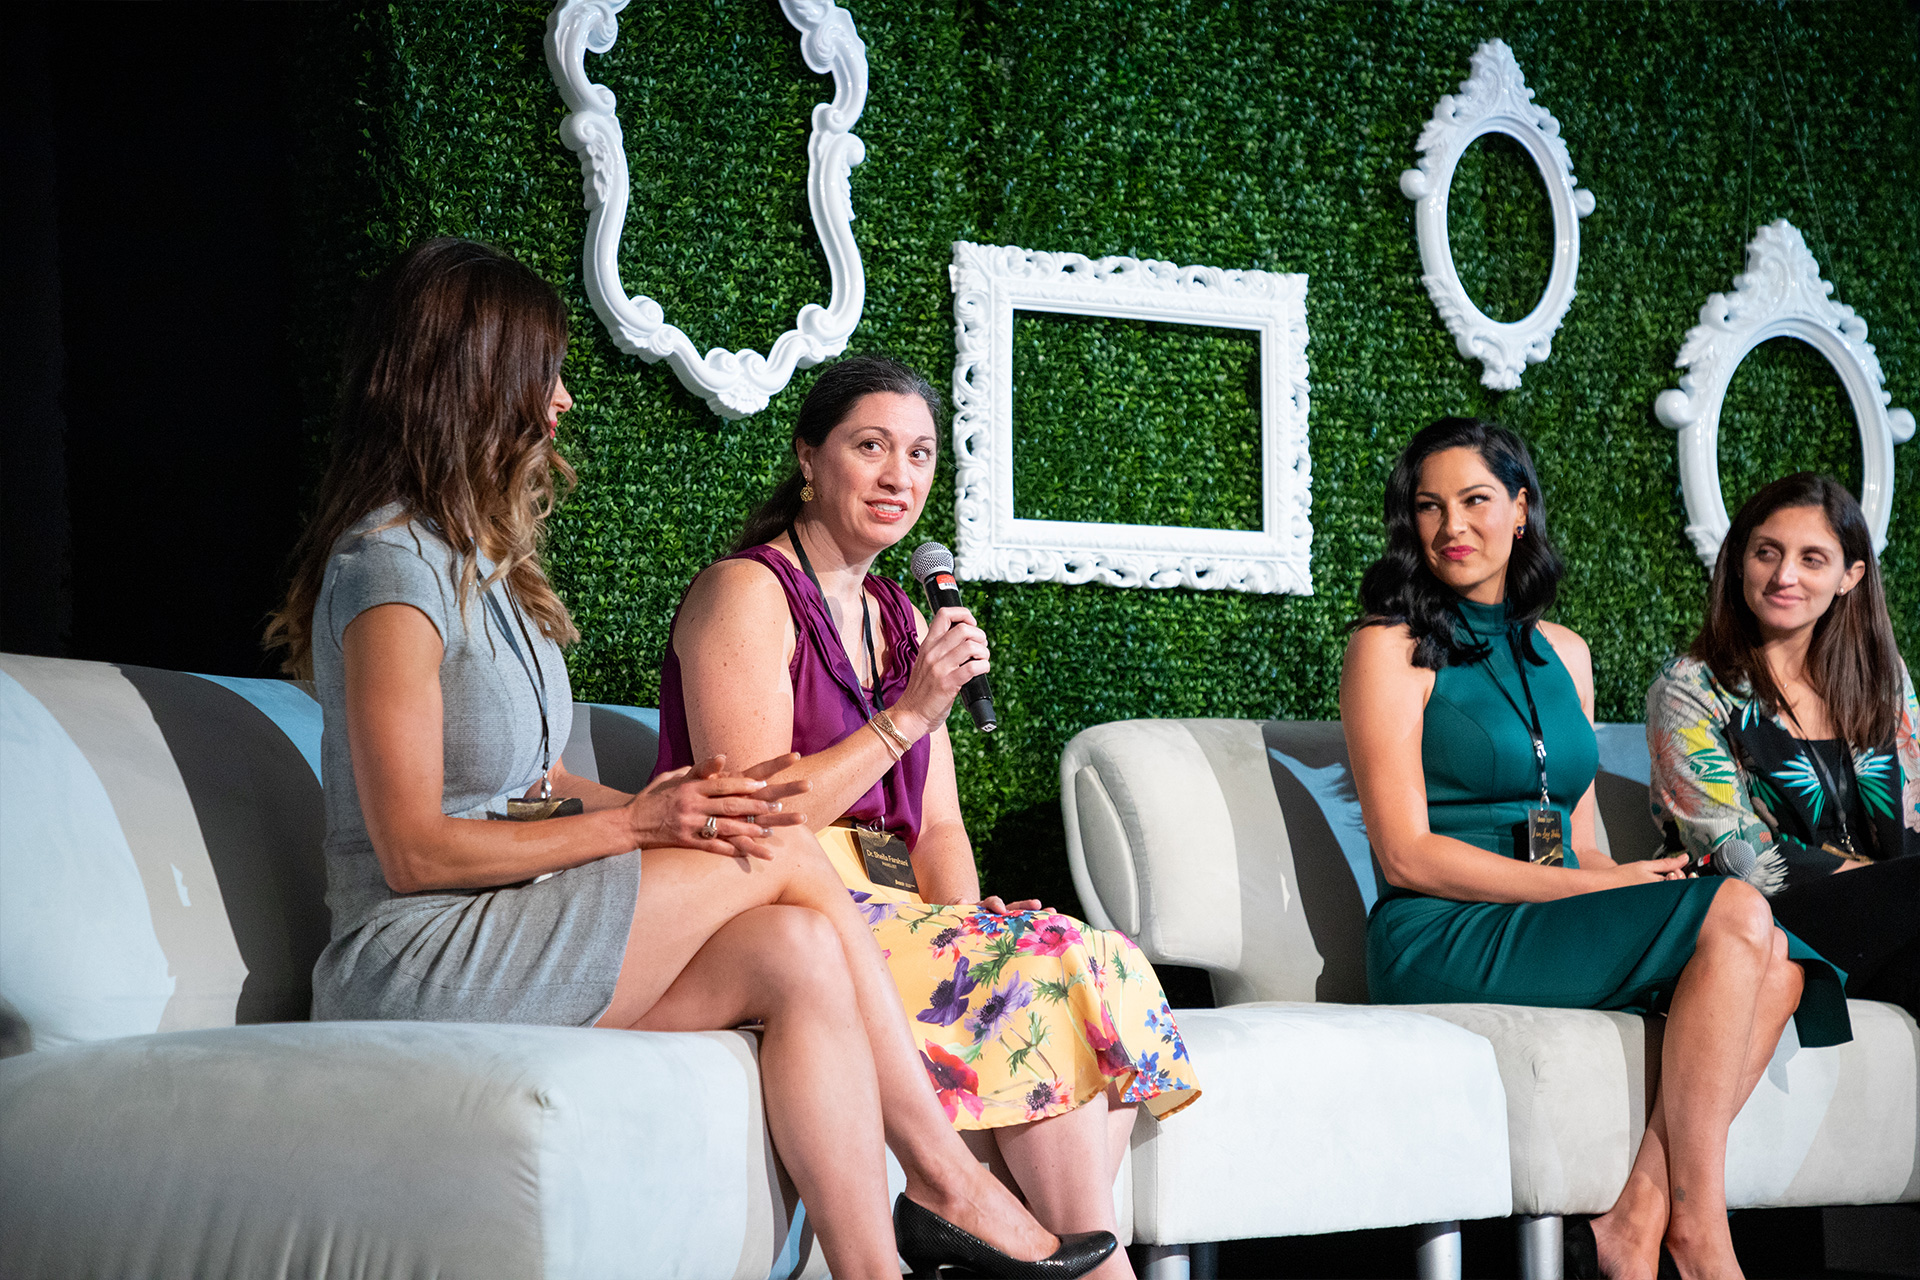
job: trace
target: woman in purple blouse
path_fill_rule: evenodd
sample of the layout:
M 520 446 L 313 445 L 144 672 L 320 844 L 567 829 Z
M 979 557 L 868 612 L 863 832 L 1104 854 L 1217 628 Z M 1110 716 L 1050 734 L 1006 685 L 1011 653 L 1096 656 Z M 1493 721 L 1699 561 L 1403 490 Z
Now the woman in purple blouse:
M 934 474 L 940 400 L 924 379 L 893 361 L 868 356 L 841 362 L 822 373 L 800 411 L 794 435 L 797 468 L 741 532 L 734 554 L 703 571 L 681 605 L 662 673 L 661 772 L 716 754 L 743 761 L 793 751 L 802 757 L 775 780 L 807 780 L 809 823 L 885 953 L 930 1081 L 950 1121 L 1023 1193 L 1040 1223 L 1058 1233 L 1113 1230 L 1112 1186 L 1140 1105 L 1165 1117 L 1198 1097 L 1193 1070 L 1152 967 L 1129 940 L 1027 902 L 983 897 L 959 802 L 952 747 L 944 722 L 962 684 L 989 669 L 985 636 L 965 609 L 943 609 L 928 624 L 896 582 L 868 573 L 875 558 L 914 528 Z M 1118 1251 L 1095 1274 L 1113 1280 L 1132 1274 Z

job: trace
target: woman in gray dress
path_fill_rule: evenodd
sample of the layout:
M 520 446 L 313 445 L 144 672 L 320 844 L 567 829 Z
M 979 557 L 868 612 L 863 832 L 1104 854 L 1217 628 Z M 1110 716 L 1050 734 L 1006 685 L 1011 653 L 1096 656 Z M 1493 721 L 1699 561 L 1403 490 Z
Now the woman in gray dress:
M 573 702 L 560 647 L 578 635 L 540 567 L 538 547 L 558 476 L 573 479 L 554 443 L 559 415 L 573 403 L 559 377 L 566 344 L 565 310 L 552 289 L 512 258 L 471 242 L 438 239 L 408 252 L 375 283 L 350 339 L 333 460 L 301 544 L 288 600 L 268 629 L 292 673 L 314 678 L 324 713 L 323 762 L 332 940 L 314 970 L 314 1017 L 498 1021 L 655 1030 L 704 1030 L 762 1021 L 761 1073 L 769 1126 L 835 1276 L 898 1276 L 895 1234 L 887 1215 L 883 1138 L 907 1172 L 907 1198 L 944 1219 L 956 1262 L 978 1245 L 994 1274 L 1018 1274 L 1035 1259 L 1047 1274 L 1079 1275 L 1113 1248 L 1112 1236 L 1062 1241 L 1043 1230 L 961 1144 L 922 1071 L 882 957 L 794 804 L 806 784 L 766 783 L 792 756 L 733 772 L 718 758 L 663 776 L 634 796 L 568 774 L 557 748 L 568 740 Z

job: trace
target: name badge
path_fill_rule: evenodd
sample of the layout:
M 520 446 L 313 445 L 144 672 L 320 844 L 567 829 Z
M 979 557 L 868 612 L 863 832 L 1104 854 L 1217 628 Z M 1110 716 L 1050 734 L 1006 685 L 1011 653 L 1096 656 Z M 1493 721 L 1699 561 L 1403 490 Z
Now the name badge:
M 919 894 L 907 844 L 892 832 L 855 829 L 856 835 L 867 876 L 874 884 Z
M 583 801 L 577 797 L 554 797 L 547 799 L 510 798 L 507 802 L 506 820 L 517 821 L 536 821 L 559 817 L 574 816 L 583 813 Z
M 1552 808 L 1534 807 L 1527 811 L 1527 843 L 1529 860 L 1534 863 L 1553 866 L 1564 865 L 1564 836 L 1561 812 Z

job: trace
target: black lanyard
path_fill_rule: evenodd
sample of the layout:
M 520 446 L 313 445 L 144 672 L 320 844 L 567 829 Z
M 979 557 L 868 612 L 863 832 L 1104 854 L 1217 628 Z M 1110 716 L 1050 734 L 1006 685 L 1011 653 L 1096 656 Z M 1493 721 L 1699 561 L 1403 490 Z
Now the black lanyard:
M 526 642 L 525 654 L 508 628 L 505 614 L 490 589 L 485 594 L 486 605 L 493 616 L 503 637 L 522 666 L 534 691 L 540 712 L 542 765 L 541 796 L 543 800 L 551 798 L 551 770 L 550 733 L 544 672 L 534 655 L 531 638 L 516 600 L 508 590 L 508 599 L 521 635 Z
M 872 636 L 870 612 L 863 582 L 861 588 L 862 625 L 862 637 L 869 660 L 869 676 L 871 683 L 872 713 L 876 715 L 884 710 L 879 682 L 876 647 Z M 793 525 L 788 525 L 787 534 L 803 570 L 818 592 L 824 605 L 826 601 L 824 590 L 797 535 Z M 867 709 L 863 704 L 860 708 L 864 713 Z
M 1527 661 L 1519 646 L 1514 628 L 1509 624 L 1507 638 L 1522 688 L 1526 706 L 1526 714 L 1522 713 L 1489 664 L 1487 674 L 1508 703 L 1529 727 L 1537 766 L 1542 809 L 1551 807 L 1546 766 L 1546 754 L 1542 727 L 1526 673 Z M 1480 637 L 1471 625 L 1463 617 L 1460 622 L 1475 642 L 1491 652 L 1491 645 Z

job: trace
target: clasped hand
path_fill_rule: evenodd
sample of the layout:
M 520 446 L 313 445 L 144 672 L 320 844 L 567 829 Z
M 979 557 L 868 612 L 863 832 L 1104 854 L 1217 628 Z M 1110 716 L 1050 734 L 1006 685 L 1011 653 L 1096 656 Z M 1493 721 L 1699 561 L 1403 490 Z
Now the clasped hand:
M 790 810 L 785 802 L 809 790 L 808 780 L 768 781 L 800 760 L 795 752 L 764 761 L 740 773 L 727 773 L 725 756 L 716 755 L 696 765 L 661 774 L 627 804 L 629 816 L 637 832 L 639 847 L 675 847 L 771 860 L 775 852 L 768 840 L 773 827 L 806 825 L 807 814 Z

